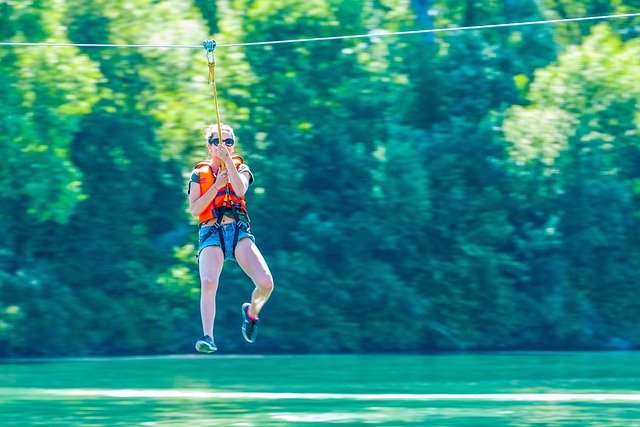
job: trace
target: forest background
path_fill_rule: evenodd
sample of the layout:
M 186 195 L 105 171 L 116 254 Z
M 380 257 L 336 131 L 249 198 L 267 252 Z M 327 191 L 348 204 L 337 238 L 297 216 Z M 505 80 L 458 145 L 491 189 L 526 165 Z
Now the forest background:
M 640 18 L 626 18 L 570 23 L 257 46 L 218 47 L 216 73 L 223 120 L 236 127 L 240 151 L 257 178 L 247 194 L 252 229 L 274 275 L 276 290 L 262 314 L 259 338 L 253 346 L 242 341 L 240 308 L 253 286 L 235 263 L 226 263 L 218 295 L 217 342 L 224 353 L 396 352 L 520 349 L 632 349 L 640 347 L 640 113 Z M 189 353 L 200 332 L 199 281 L 195 256 L 196 222 L 187 212 L 186 185 L 191 169 L 206 153 L 200 127 L 215 120 L 204 49 L 0 46 L 0 357 Z M 640 12 L 640 1 L 506 0 L 501 1 L 449 0 L 219 0 L 50 0 L 0 0 L 0 41 L 24 42 L 198 45 L 211 37 L 224 44 L 466 26 Z

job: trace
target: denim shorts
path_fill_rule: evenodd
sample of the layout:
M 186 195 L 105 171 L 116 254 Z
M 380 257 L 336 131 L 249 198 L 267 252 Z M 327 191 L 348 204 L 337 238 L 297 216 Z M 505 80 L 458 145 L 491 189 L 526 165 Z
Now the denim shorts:
M 235 222 L 225 223 L 220 225 L 224 239 L 225 255 L 225 259 L 236 260 L 232 250 L 234 235 L 237 227 L 238 229 L 238 242 L 242 239 L 246 237 L 250 238 L 253 242 L 256 238 L 251 234 L 250 229 L 244 222 L 239 225 Z M 220 236 L 220 232 L 215 226 L 206 226 L 199 229 L 199 243 L 198 254 L 200 254 L 203 249 L 209 246 L 217 246 L 221 247 Z

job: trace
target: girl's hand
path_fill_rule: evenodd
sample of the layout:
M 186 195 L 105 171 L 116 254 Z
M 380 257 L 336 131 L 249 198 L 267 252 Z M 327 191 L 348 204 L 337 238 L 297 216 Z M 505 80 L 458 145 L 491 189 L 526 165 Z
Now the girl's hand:
M 217 175 L 214 185 L 218 190 L 218 191 L 223 188 L 228 184 L 228 172 L 225 170 L 221 170 Z
M 225 144 L 221 143 L 216 147 L 218 155 L 218 156 L 222 162 L 226 164 L 228 166 L 229 164 L 233 164 L 233 162 L 230 151 L 228 149 Z

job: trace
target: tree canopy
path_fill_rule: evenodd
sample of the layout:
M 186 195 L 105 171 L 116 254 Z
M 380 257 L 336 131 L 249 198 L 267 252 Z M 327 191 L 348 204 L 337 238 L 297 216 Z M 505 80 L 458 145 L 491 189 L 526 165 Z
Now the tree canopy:
M 274 274 L 276 290 L 264 311 L 259 341 L 249 347 L 241 340 L 239 309 L 253 286 L 235 263 L 226 264 L 218 297 L 216 340 L 225 352 L 350 352 L 565 348 L 636 348 L 640 345 L 639 318 L 640 220 L 640 48 L 637 18 L 440 33 L 247 46 L 241 43 L 477 25 L 640 11 L 637 1 L 564 2 L 519 0 L 485 2 L 414 0 L 302 1 L 294 0 L 164 1 L 140 0 L 42 2 L 0 1 L 0 40 L 14 42 L 193 45 L 212 37 L 218 41 L 216 77 L 222 118 L 236 128 L 239 150 L 257 178 L 247 195 L 253 233 Z M 0 353 L 1 357 L 172 353 L 189 352 L 200 331 L 196 222 L 187 212 L 186 183 L 193 166 L 207 154 L 200 128 L 216 119 L 203 50 L 167 48 L 104 48 L 76 46 L 0 46 L 0 113 Z M 37 337 L 46 337 L 47 347 L 29 345 Z

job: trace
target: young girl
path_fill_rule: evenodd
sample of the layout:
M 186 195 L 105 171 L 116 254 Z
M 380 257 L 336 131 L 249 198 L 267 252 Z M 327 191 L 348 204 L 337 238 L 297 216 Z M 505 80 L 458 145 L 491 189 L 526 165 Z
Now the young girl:
M 196 351 L 210 353 L 217 350 L 213 334 L 216 309 L 216 294 L 223 265 L 225 260 L 235 260 L 255 284 L 250 301 L 242 305 L 242 330 L 245 340 L 251 343 L 255 341 L 259 313 L 273 290 L 273 279 L 265 260 L 255 244 L 255 237 L 250 233 L 249 220 L 244 195 L 254 180 L 253 174 L 240 156 L 234 156 L 235 138 L 233 130 L 229 125 L 220 124 L 222 136 L 218 135 L 218 125 L 210 125 L 205 130 L 206 146 L 211 156 L 210 160 L 198 164 L 192 172 L 189 184 L 189 206 L 191 214 L 199 219 L 199 269 L 201 284 L 201 296 L 200 305 L 202 324 L 204 335 L 196 342 Z

